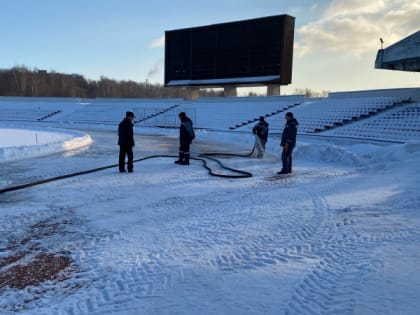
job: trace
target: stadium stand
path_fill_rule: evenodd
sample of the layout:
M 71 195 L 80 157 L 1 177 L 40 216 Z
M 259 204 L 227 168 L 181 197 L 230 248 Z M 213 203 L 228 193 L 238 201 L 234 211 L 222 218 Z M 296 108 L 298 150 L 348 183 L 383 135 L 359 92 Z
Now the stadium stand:
M 184 111 L 193 119 L 195 128 L 214 130 L 221 130 L 225 131 L 238 129 L 242 126 L 253 123 L 258 120 L 259 116 L 269 117 L 289 109 L 299 104 L 304 101 L 304 96 L 294 96 L 286 97 L 273 96 L 271 97 L 254 97 L 232 98 L 201 98 L 194 101 L 187 101 L 181 104 L 175 111 L 171 111 L 154 119 L 146 122 L 145 126 L 154 126 L 170 128 L 173 127 L 178 127 L 179 123 L 177 117 L 177 113 Z
M 2 108 L 1 113 L 1 120 L 25 121 L 41 121 L 53 116 L 61 112 L 60 110 L 51 111 L 45 110 L 35 109 L 17 110 L 13 108 Z
M 66 108 L 74 110 L 77 106 L 72 106 L 77 103 L 79 99 L 73 99 L 69 98 L 60 100 L 53 98 L 36 98 L 14 97 L 0 97 L 0 121 L 42 121 L 51 119 L 63 112 Z M 68 107 L 70 103 L 72 107 Z
M 420 102 L 414 102 L 397 107 L 380 114 L 372 118 L 353 123 L 340 128 L 324 132 L 323 134 L 327 136 L 334 136 L 379 140 L 403 142 L 409 140 L 420 140 Z
M 61 125 L 74 124 L 117 125 L 128 110 L 136 113 L 136 126 L 142 127 L 179 128 L 178 113 L 184 111 L 193 119 L 195 128 L 209 130 L 235 132 L 250 132 L 260 115 L 270 124 L 270 134 L 280 134 L 285 126 L 284 114 L 291 110 L 299 121 L 298 134 L 391 141 L 420 140 L 420 88 L 398 89 L 343 92 L 332 93 L 326 98 L 305 98 L 301 95 L 294 96 L 202 98 L 192 101 L 177 99 L 96 99 L 0 97 L 0 122 L 27 121 L 25 122 L 41 123 L 46 126 L 57 124 Z
M 375 90 L 355 91 L 350 91 L 329 93 L 328 98 L 330 99 L 337 98 L 341 99 L 348 98 L 360 98 L 364 97 L 364 98 L 387 97 L 392 97 L 401 99 L 405 99 L 409 98 L 416 101 L 420 101 L 420 88 L 397 88 L 393 89 L 379 89 Z
M 140 123 L 146 120 L 164 113 L 169 110 L 173 109 L 178 106 L 180 99 L 99 99 L 92 100 L 82 108 L 79 109 L 62 118 L 63 120 L 78 123 L 107 124 L 118 124 L 124 116 L 126 111 L 131 111 L 135 113 L 135 122 Z
M 293 111 L 299 122 L 299 133 L 315 133 L 339 127 L 351 122 L 368 118 L 378 113 L 394 107 L 407 101 L 399 98 L 389 97 L 376 97 L 372 98 L 361 97 L 357 98 L 346 98 L 342 99 L 336 98 L 329 98 L 311 99 L 300 105 L 295 107 Z M 284 116 L 277 117 L 277 115 L 267 120 L 270 124 L 270 128 L 271 132 L 282 132 L 284 125 Z

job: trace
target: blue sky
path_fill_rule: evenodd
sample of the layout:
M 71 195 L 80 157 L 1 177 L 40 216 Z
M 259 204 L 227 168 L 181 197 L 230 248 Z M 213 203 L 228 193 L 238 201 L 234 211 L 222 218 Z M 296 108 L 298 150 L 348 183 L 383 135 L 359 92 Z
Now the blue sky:
M 333 91 L 401 87 L 420 87 L 420 77 L 419 73 L 408 73 L 373 69 L 376 52 L 380 48 L 379 37 L 384 39 L 385 47 L 420 29 L 420 0 L 322 0 L 318 1 L 296 0 L 291 1 L 267 0 L 230 0 L 195 1 L 156 0 L 152 1 L 122 0 L 0 0 L 0 42 L 0 68 L 8 68 L 18 65 L 67 73 L 79 73 L 90 79 L 99 79 L 101 75 L 119 80 L 163 82 L 164 34 L 166 30 L 281 14 L 289 14 L 296 17 L 294 63 L 292 84 L 281 89 L 286 93 L 291 93 L 298 88 L 308 88 L 318 91 L 326 90 Z

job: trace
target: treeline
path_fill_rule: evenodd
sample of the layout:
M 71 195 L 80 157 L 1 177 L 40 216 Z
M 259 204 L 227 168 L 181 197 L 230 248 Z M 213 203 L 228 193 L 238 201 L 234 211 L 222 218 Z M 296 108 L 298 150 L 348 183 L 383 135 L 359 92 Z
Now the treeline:
M 299 95 L 303 95 L 306 97 L 312 98 L 316 98 L 327 97 L 330 91 L 324 90 L 321 92 L 317 92 L 307 88 L 306 89 L 302 89 L 298 88 L 294 90 L 294 94 Z
M 131 81 L 120 81 L 103 77 L 98 80 L 87 80 L 82 75 L 76 74 L 64 74 L 53 71 L 49 72 L 37 69 L 31 70 L 24 66 L 20 66 L 9 69 L 0 69 L 0 96 L 50 97 L 62 97 L 95 98 L 99 97 L 110 98 L 181 98 L 186 97 L 186 88 L 179 88 L 165 87 L 160 84 L 153 84 L 146 81 L 142 83 Z M 206 96 L 221 96 L 221 92 L 212 90 L 202 90 L 199 95 Z
M 9 69 L 0 69 L 0 96 L 50 97 L 103 98 L 184 98 L 188 95 L 185 87 L 165 87 L 161 84 L 145 82 L 125 81 L 120 81 L 102 76 L 99 80 L 89 80 L 78 74 L 65 74 L 52 71 L 48 72 L 44 70 L 35 69 L 31 70 L 24 66 L 19 66 Z M 326 97 L 329 91 L 316 92 L 309 89 L 295 89 L 294 94 L 302 94 L 308 97 Z M 223 90 L 203 89 L 199 91 L 201 97 L 218 97 L 223 96 Z M 265 94 L 260 94 L 253 92 L 249 92 L 247 96 L 262 96 Z

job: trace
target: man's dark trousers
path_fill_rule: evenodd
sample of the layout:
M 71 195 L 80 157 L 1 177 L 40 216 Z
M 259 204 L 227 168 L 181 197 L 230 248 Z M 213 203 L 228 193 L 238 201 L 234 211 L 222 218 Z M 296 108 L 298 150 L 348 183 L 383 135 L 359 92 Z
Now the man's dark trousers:
M 282 153 L 282 171 L 289 173 L 293 172 L 292 171 L 292 155 L 293 147 L 289 146 L 288 150 L 287 151 L 283 150 Z
M 127 168 L 129 172 L 133 171 L 133 147 L 131 146 L 124 145 L 120 145 L 119 160 L 119 168 L 120 172 L 124 172 L 125 170 L 125 157 L 127 154 Z

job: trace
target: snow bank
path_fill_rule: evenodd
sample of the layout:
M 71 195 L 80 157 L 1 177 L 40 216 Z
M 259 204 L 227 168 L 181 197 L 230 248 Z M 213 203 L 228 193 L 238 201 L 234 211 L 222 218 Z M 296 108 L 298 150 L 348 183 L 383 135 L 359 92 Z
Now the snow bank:
M 336 164 L 346 166 L 359 166 L 363 164 L 364 159 L 364 155 L 359 155 L 349 150 L 344 147 L 342 147 L 328 143 L 301 143 L 297 145 L 297 146 L 293 156 L 296 160 L 316 162 L 324 162 Z
M 407 164 L 413 163 L 417 163 L 420 158 L 420 142 L 416 141 L 412 141 L 402 144 L 386 144 L 358 143 L 341 144 L 339 145 L 327 142 L 302 142 L 298 143 L 292 156 L 298 161 L 333 164 L 342 166 L 355 167 L 365 166 L 380 167 L 384 169 L 407 168 Z
M 46 129 L 42 128 L 20 129 L 18 128 L 0 128 L 0 162 L 10 161 L 34 157 L 72 150 L 79 149 L 92 143 L 92 139 L 89 135 L 79 131 L 50 128 Z

